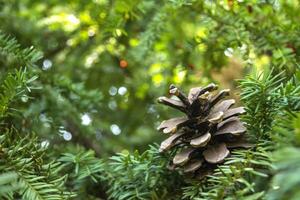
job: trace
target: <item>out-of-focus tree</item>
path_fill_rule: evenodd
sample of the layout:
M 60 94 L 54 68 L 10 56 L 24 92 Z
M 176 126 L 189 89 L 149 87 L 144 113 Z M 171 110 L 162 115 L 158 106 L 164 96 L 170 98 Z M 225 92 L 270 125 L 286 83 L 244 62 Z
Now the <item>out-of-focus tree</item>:
M 38 64 L 38 69 L 31 69 L 39 75 L 40 89 L 34 92 L 32 101 L 28 101 L 23 112 L 23 125 L 31 128 L 46 138 L 56 136 L 61 132 L 68 131 L 73 135 L 72 140 L 94 149 L 99 153 L 105 154 L 122 150 L 124 148 L 141 149 L 158 136 L 153 130 L 158 120 L 165 112 L 156 106 L 154 98 L 165 92 L 170 83 L 188 86 L 206 84 L 213 77 L 224 82 L 224 75 L 215 76 L 222 67 L 233 68 L 235 72 L 242 71 L 233 78 L 240 78 L 244 70 L 240 66 L 254 64 L 259 67 L 266 65 L 277 65 L 279 71 L 283 67 L 293 73 L 297 58 L 297 49 L 300 44 L 296 36 L 299 30 L 297 19 L 297 3 L 293 1 L 271 2 L 247 1 L 243 2 L 227 1 L 142 1 L 138 0 L 130 1 L 121 0 L 113 1 L 102 0 L 88 1 L 59 1 L 51 0 L 46 2 L 27 0 L 25 1 L 2 1 L 1 6 L 1 29 L 17 38 L 25 46 L 33 45 L 44 53 L 44 57 Z M 226 84 L 233 87 L 233 80 L 229 79 Z M 240 64 L 233 65 L 232 60 Z M 94 138 L 91 143 L 90 138 Z
M 296 116 L 287 116 L 299 112 L 299 69 L 298 65 L 300 42 L 299 36 L 300 26 L 298 22 L 299 2 L 295 0 L 284 1 L 272 0 L 267 1 L 253 0 L 240 1 L 228 0 L 215 1 L 185 0 L 94 0 L 90 1 L 78 0 L 59 1 L 55 0 L 40 1 L 34 0 L 0 0 L 0 79 L 1 83 L 0 100 L 0 188 L 0 197 L 31 199 L 98 198 L 125 199 L 159 199 L 163 192 L 163 198 L 240 198 L 257 199 L 263 196 L 274 199 L 277 194 L 283 197 L 298 183 L 298 179 L 287 187 L 286 191 L 276 193 L 262 184 L 266 175 L 274 175 L 272 182 L 273 186 L 293 175 L 286 165 L 298 150 L 295 138 L 285 145 L 286 140 L 282 140 L 290 128 L 297 132 L 297 127 L 291 127 L 288 120 L 281 124 L 281 119 L 293 120 Z M 155 147 L 147 148 L 150 143 L 161 141 L 162 137 L 155 131 L 159 121 L 176 113 L 156 105 L 156 97 L 167 94 L 169 85 L 173 83 L 185 88 L 204 85 L 212 81 L 222 88 L 231 88 L 234 92 L 241 91 L 241 101 L 249 113 L 243 117 L 248 126 L 250 136 L 257 146 L 255 150 L 236 151 L 230 160 L 220 167 L 213 178 L 204 183 L 187 181 L 177 174 L 171 179 L 170 171 L 166 170 L 166 159 L 160 158 Z M 271 167 L 274 142 L 278 145 L 276 165 Z M 169 186 L 162 187 L 169 182 L 176 184 L 173 195 Z M 291 152 L 291 156 L 284 159 L 279 156 L 283 152 Z M 123 152 L 109 161 L 105 159 L 118 152 Z M 136 149 L 146 153 L 130 155 Z M 244 78 L 252 70 L 258 73 Z M 240 185 L 232 185 L 232 181 L 241 181 Z M 21 169 L 23 159 L 29 162 Z M 36 192 L 28 189 L 32 185 L 36 188 Z M 239 100 L 239 94 L 234 94 L 235 99 Z M 243 79 L 237 84 L 234 79 Z M 289 145 L 294 147 L 279 150 Z M 145 176 L 146 184 L 140 179 Z M 259 167 L 253 164 L 262 163 Z M 10 166 L 16 164 L 16 169 Z M 124 173 L 128 174 L 118 179 Z

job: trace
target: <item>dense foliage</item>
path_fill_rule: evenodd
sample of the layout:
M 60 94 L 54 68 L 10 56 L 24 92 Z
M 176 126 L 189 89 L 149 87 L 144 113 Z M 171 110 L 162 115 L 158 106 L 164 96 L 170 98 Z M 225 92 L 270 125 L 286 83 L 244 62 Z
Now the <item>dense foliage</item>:
M 272 200 L 299 199 L 300 169 L 300 84 L 299 52 L 300 46 L 298 16 L 300 5 L 298 0 L 223 0 L 219 1 L 183 0 L 113 0 L 95 0 L 91 1 L 75 0 L 60 1 L 56 0 L 41 1 L 33 0 L 0 0 L 0 194 L 1 199 L 55 200 L 62 199 L 243 199 L 247 200 L 264 199 Z M 205 179 L 196 180 L 179 172 L 168 169 L 168 162 L 173 153 L 159 153 L 156 143 L 163 139 L 156 129 L 159 122 L 177 114 L 156 104 L 156 98 L 167 94 L 168 86 L 173 83 L 185 89 L 205 85 L 211 82 L 218 84 L 221 89 L 231 88 L 237 102 L 245 107 L 247 113 L 241 117 L 248 129 L 247 134 L 249 141 L 254 145 L 249 149 L 237 149 Z

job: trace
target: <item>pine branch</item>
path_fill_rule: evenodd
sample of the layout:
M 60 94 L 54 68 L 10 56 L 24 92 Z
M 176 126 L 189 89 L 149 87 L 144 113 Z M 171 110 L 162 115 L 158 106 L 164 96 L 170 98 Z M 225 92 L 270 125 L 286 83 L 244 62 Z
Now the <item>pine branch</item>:
M 13 192 L 17 190 L 19 186 L 17 180 L 18 177 L 16 173 L 12 172 L 8 172 L 0 174 L 0 198 L 3 199 L 1 198 L 9 199 L 13 199 Z
M 39 142 L 35 136 L 31 134 L 21 137 L 16 130 L 11 130 L 0 136 L 1 153 L 0 164 L 0 170 L 4 172 L 12 172 L 16 174 L 18 179 L 18 190 L 14 192 L 13 198 L 18 194 L 24 199 L 37 200 L 42 200 L 47 199 L 56 200 L 67 199 L 73 195 L 65 190 L 64 184 L 66 176 L 60 176 L 61 164 L 54 162 L 46 163 L 45 158 L 45 150 L 39 143 Z
M 142 61 L 145 57 L 151 51 L 154 44 L 160 38 L 162 34 L 166 29 L 167 28 L 166 24 L 170 21 L 171 16 L 177 11 L 184 6 L 191 5 L 193 1 L 185 0 L 173 0 L 171 1 L 166 3 L 159 8 L 155 13 L 150 22 L 149 22 L 145 31 L 141 33 L 139 45 L 131 52 L 134 58 L 138 61 Z
M 269 72 L 265 71 L 266 72 L 257 73 L 249 76 L 243 80 L 238 81 L 242 90 L 241 95 L 241 99 L 245 107 L 247 113 L 243 119 L 246 122 L 248 131 L 250 135 L 255 138 L 265 138 L 269 137 L 270 132 L 272 128 L 272 124 L 275 116 L 279 114 L 286 105 L 280 92 L 280 90 L 282 87 L 281 83 L 284 79 L 280 77 L 284 73 L 273 75 L 272 71 Z
M 7 56 L 17 61 L 20 66 L 26 66 L 31 67 L 35 66 L 35 62 L 41 59 L 42 57 L 42 53 L 36 50 L 32 47 L 23 49 L 16 39 L 9 36 L 0 31 L 0 54 L 6 56 Z
M 274 153 L 275 165 L 275 169 L 276 169 L 274 177 L 272 179 L 269 190 L 266 196 L 268 200 L 294 199 L 299 199 L 299 189 L 300 179 L 299 175 L 300 171 L 300 148 L 292 147 L 286 147 L 279 150 Z
M 289 80 L 285 80 L 285 73 L 273 74 L 274 70 L 268 71 L 267 69 L 260 73 L 255 73 L 249 76 L 244 79 L 239 81 L 240 87 L 242 89 L 241 98 L 247 112 L 243 119 L 246 122 L 248 131 L 251 137 L 254 137 L 255 140 L 262 138 L 266 139 L 270 138 L 270 134 L 272 130 L 272 127 L 275 121 L 276 117 L 283 115 L 285 111 L 291 112 L 299 109 L 300 85 L 294 84 L 298 81 L 293 78 Z
M 104 165 L 103 161 L 95 156 L 95 152 L 91 150 L 87 151 L 83 149 L 79 149 L 79 152 L 76 148 L 77 153 L 64 153 L 59 160 L 63 164 L 64 170 L 69 175 L 68 184 L 71 187 L 72 191 L 76 192 L 78 199 L 86 198 L 87 193 L 92 198 L 96 198 L 100 197 L 106 199 L 106 194 L 103 187 L 101 180 L 103 179 L 104 169 Z
M 101 160 L 95 157 L 95 155 L 94 151 L 90 150 L 86 151 L 81 151 L 76 154 L 68 153 L 64 153 L 62 157 L 58 160 L 63 163 L 64 167 L 71 167 L 70 171 L 74 173 L 70 173 L 71 178 L 77 179 L 74 181 L 77 182 L 83 179 L 90 178 L 95 182 L 99 182 L 101 174 L 99 174 L 103 172 L 103 164 Z
M 13 73 L 8 74 L 0 87 L 2 91 L 1 90 L 0 97 L 0 119 L 7 115 L 7 111 L 9 110 L 9 105 L 12 101 L 18 97 L 22 96 L 26 91 L 30 92 L 31 88 L 30 83 L 37 79 L 37 76 L 33 76 L 32 78 L 28 79 L 27 74 L 26 67 L 24 70 L 22 69 L 17 70 Z
M 122 200 L 126 199 L 151 199 L 155 200 L 162 199 L 178 199 L 178 195 L 179 189 L 183 183 L 179 175 L 175 172 L 173 172 L 166 168 L 168 159 L 164 158 L 158 151 L 158 147 L 151 146 L 150 149 L 141 154 L 137 152 L 132 155 L 123 153 L 112 157 L 110 162 L 106 166 L 106 182 L 109 187 L 108 190 L 109 198 L 112 199 Z
M 266 196 L 267 200 L 293 199 L 297 199 L 299 196 L 298 187 L 300 183 L 299 173 L 300 173 L 300 134 L 300 112 L 296 113 L 290 114 L 280 118 L 275 122 L 274 130 L 275 134 L 272 139 L 276 142 L 276 150 L 273 154 L 274 166 L 273 176 L 270 182 L 270 186 Z

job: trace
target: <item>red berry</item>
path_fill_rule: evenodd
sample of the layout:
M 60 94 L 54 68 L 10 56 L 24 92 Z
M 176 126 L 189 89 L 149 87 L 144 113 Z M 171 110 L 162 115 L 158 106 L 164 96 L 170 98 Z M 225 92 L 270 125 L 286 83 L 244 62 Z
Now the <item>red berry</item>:
M 127 68 L 128 66 L 128 62 L 125 60 L 120 60 L 120 63 L 119 64 L 121 68 Z

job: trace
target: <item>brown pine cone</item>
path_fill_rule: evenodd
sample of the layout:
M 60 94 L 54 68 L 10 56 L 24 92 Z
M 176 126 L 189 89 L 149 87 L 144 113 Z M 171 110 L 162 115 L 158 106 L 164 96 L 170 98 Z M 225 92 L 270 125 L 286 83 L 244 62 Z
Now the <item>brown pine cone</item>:
M 175 86 L 171 84 L 169 91 L 176 98 L 158 97 L 158 102 L 174 108 L 184 113 L 186 116 L 169 119 L 162 122 L 158 128 L 165 134 L 171 135 L 167 139 L 162 142 L 160 146 L 160 152 L 175 148 L 177 152 L 172 162 L 173 168 L 181 168 L 184 172 L 193 174 L 202 177 L 205 175 L 218 164 L 223 162 L 225 158 L 229 156 L 232 149 L 242 147 L 246 148 L 252 146 L 244 141 L 244 136 L 246 131 L 245 127 L 237 116 L 246 112 L 243 107 L 231 108 L 235 102 L 235 99 L 223 100 L 223 98 L 229 95 L 229 90 L 223 90 L 216 94 L 211 93 L 218 88 L 215 84 L 210 84 L 203 88 L 199 87 L 190 89 L 188 96 L 187 96 Z

